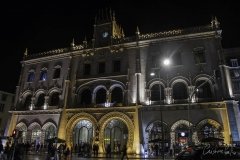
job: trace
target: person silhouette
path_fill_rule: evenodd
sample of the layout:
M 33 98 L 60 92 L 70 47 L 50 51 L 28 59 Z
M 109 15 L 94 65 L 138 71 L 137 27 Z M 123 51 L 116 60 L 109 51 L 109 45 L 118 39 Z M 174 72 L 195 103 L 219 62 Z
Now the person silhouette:
M 125 156 L 127 160 L 128 160 L 127 152 L 127 148 L 126 144 L 124 144 L 122 149 L 122 153 L 121 160 L 125 159 L 124 158 Z

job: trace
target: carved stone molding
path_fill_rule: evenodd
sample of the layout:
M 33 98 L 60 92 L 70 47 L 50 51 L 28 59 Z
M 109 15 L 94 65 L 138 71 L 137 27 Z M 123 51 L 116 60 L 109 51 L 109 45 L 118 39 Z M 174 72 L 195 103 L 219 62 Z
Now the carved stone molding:
M 100 145 L 103 145 L 104 141 L 104 130 L 106 127 L 106 126 L 111 120 L 116 119 L 123 121 L 126 125 L 128 129 L 128 144 L 127 142 L 128 148 L 132 148 L 133 147 L 134 133 L 134 125 L 132 121 L 126 114 L 119 112 L 111 112 L 107 114 L 102 117 L 99 122 L 100 130 L 99 138 L 100 142 L 99 140 Z
M 71 140 L 73 140 L 72 136 L 73 130 L 75 126 L 79 121 L 84 120 L 90 120 L 88 121 L 92 122 L 94 128 L 96 128 L 97 124 L 97 120 L 90 114 L 86 113 L 82 112 L 84 113 L 80 113 L 76 114 L 70 118 L 68 122 L 67 121 L 66 130 L 66 141 L 68 146 L 73 146 L 73 141 Z

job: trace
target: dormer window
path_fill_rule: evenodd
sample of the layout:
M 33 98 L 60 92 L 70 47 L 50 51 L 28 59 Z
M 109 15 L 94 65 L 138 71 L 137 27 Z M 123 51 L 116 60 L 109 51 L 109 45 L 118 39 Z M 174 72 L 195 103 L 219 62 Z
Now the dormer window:
M 236 59 L 232 59 L 230 60 L 231 62 L 232 67 L 238 67 L 238 60 Z
M 34 71 L 30 71 L 28 74 L 28 77 L 27 82 L 33 82 L 35 77 L 35 75 Z
M 53 79 L 57 79 L 60 78 L 61 70 L 61 66 L 56 66 L 55 68 L 54 66 Z
M 47 79 L 47 69 L 42 69 L 40 75 L 40 80 L 42 81 L 46 81 Z

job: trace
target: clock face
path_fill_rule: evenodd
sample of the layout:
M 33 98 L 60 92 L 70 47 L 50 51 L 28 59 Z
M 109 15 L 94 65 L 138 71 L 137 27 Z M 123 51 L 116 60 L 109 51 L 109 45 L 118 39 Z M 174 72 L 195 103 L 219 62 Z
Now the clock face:
M 107 32 L 103 32 L 102 35 L 103 39 L 104 38 L 108 37 L 109 33 Z

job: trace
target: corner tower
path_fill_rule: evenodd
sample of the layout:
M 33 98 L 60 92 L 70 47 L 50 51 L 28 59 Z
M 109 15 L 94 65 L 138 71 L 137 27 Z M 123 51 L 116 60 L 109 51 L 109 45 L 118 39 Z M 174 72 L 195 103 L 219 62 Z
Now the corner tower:
M 99 12 L 95 19 L 94 30 L 93 39 L 93 43 L 95 46 L 96 47 L 102 47 L 106 46 L 111 45 L 113 39 L 120 39 L 124 38 L 124 32 L 122 28 L 119 24 L 117 24 L 115 17 L 115 13 L 111 11 L 111 8 L 108 12 L 107 8 L 105 11 L 103 10 Z

